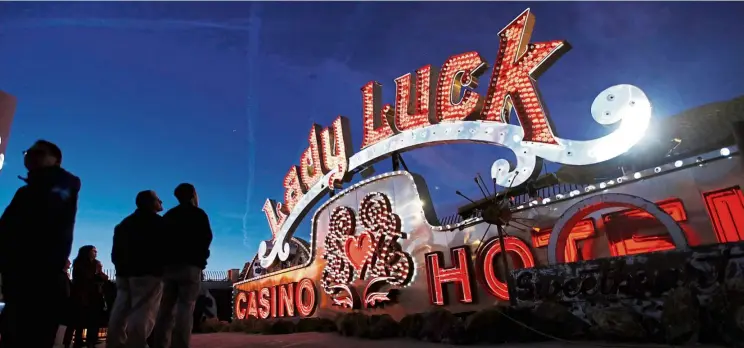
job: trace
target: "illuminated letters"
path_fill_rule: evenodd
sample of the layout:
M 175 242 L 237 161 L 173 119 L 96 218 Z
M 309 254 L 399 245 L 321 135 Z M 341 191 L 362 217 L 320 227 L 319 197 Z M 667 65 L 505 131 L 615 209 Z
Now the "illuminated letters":
M 490 66 L 478 52 L 473 51 L 451 56 L 439 69 L 427 65 L 395 79 L 395 105 L 383 104 L 381 83 L 372 80 L 362 87 L 363 136 L 361 150 L 352 156 L 348 120 L 339 116 L 331 126 L 321 131 L 313 124 L 308 140 L 309 145 L 302 154 L 299 166 L 291 166 L 283 180 L 284 200 L 282 205 L 269 202 L 263 207 L 273 234 L 273 243 L 263 241 L 259 246 L 258 258 L 262 267 L 267 268 L 277 260 L 286 261 L 290 253 L 289 241 L 299 222 L 324 193 L 339 188 L 355 174 L 375 163 L 397 153 L 428 145 L 464 142 L 473 142 L 507 147 L 515 153 L 517 162 L 513 165 L 501 158 L 491 164 L 491 177 L 498 186 L 516 187 L 539 175 L 541 159 L 568 165 L 587 165 L 607 161 L 624 153 L 642 138 L 651 117 L 651 104 L 643 91 L 632 85 L 618 85 L 608 88 L 595 98 L 591 108 L 593 119 L 603 125 L 620 124 L 612 133 L 596 139 L 577 141 L 555 137 L 547 110 L 541 99 L 535 79 L 571 47 L 563 40 L 530 43 L 535 18 L 527 9 L 500 31 L 498 49 L 488 86 L 483 95 L 476 92 L 479 80 Z M 520 124 L 509 123 L 513 108 Z M 609 120 L 603 114 L 621 115 Z
M 278 316 L 281 317 L 286 317 L 284 316 L 293 317 L 294 315 L 294 283 L 282 285 L 279 286 Z
M 322 163 L 323 173 L 327 173 L 335 170 L 329 179 L 329 182 L 325 184 L 332 188 L 336 188 L 349 179 L 348 174 L 349 158 L 352 152 L 350 131 L 348 119 L 342 116 L 338 116 L 331 126 L 325 129 L 321 132 L 322 152 Z
M 272 235 L 273 239 L 275 238 L 281 227 L 287 218 L 287 214 L 283 213 L 282 208 L 281 210 L 282 205 L 271 199 L 267 199 L 262 209 L 266 216 Z
M 444 254 L 441 252 L 433 252 L 425 255 L 427 272 L 427 279 L 431 303 L 440 306 L 446 305 L 448 301 L 448 295 L 445 285 L 448 283 L 454 283 L 457 290 L 457 298 L 462 303 L 472 303 L 474 299 L 472 289 L 472 281 L 470 275 L 472 272 L 468 269 L 471 267 L 470 256 L 470 249 L 466 246 L 451 249 L 451 257 L 453 266 L 450 268 L 444 268 Z
M 317 295 L 317 291 L 314 283 L 309 279 L 303 279 L 297 284 L 295 298 L 295 302 L 297 306 L 297 310 L 300 316 L 305 317 L 311 316 L 314 312 L 316 308 Z
M 557 144 L 551 127 L 549 118 L 538 93 L 535 79 L 563 54 L 571 48 L 567 42 L 560 40 L 531 44 L 530 40 L 535 19 L 528 9 L 514 20 L 499 33 L 500 43 L 489 86 L 483 110 L 483 119 L 491 121 L 508 123 L 512 107 L 516 110 L 519 121 L 525 133 L 524 141 L 552 144 Z
M 477 267 L 481 270 L 480 279 L 482 284 L 489 293 L 502 300 L 509 300 L 509 295 L 506 283 L 498 279 L 494 268 L 497 254 L 498 255 L 502 252 L 500 243 L 498 237 L 494 237 L 485 242 L 479 251 L 477 259 L 478 261 Z M 535 266 L 535 262 L 532 254 L 528 246 L 521 240 L 512 236 L 507 236 L 504 240 L 506 250 L 512 257 L 517 268 L 530 268 Z
M 297 202 L 301 199 L 305 192 L 304 192 L 300 178 L 299 171 L 298 167 L 293 165 L 290 168 L 284 179 L 284 185 L 285 190 L 284 195 L 284 206 L 283 204 L 284 213 L 287 214 L 291 213 L 293 209 Z
M 247 315 L 255 317 L 258 317 L 257 295 L 255 291 L 249 293 L 248 304 Z
M 476 92 L 472 90 L 478 86 L 478 77 L 482 75 L 487 68 L 487 64 L 483 58 L 476 52 L 469 52 L 450 57 L 444 64 L 441 71 L 437 88 L 436 101 L 436 113 L 438 121 L 447 121 L 451 122 L 475 119 L 479 115 L 482 104 L 482 97 Z
M 236 297 L 236 298 L 234 302 L 235 308 L 234 308 L 237 319 L 241 320 L 245 319 L 246 315 L 246 311 L 247 310 L 242 307 L 247 303 L 247 298 L 245 293 L 244 292 L 240 292 Z
M 363 132 L 362 149 L 370 146 L 380 141 L 389 137 L 394 134 L 393 128 L 390 126 L 394 113 L 390 104 L 382 106 L 381 101 L 381 85 L 377 82 L 373 81 L 368 83 L 362 88 L 363 126 Z
M 436 111 L 432 94 L 436 89 L 436 83 L 438 80 L 438 69 L 434 68 L 429 64 L 417 70 L 415 81 L 416 82 L 412 83 L 412 77 L 410 73 L 400 77 L 395 80 L 396 87 L 395 114 L 393 125 L 391 125 L 396 133 L 425 126 L 429 124 L 436 124 L 438 121 L 436 117 Z
M 263 288 L 260 290 L 260 294 L 259 305 L 260 303 L 259 312 L 259 317 L 263 319 L 267 319 L 271 313 L 271 303 L 269 298 L 270 294 L 269 288 Z
M 300 160 L 300 178 L 303 185 L 303 192 L 307 192 L 312 187 L 323 177 L 323 172 L 321 167 L 320 126 L 313 124 L 308 138 L 309 146 L 302 154 Z
M 266 216 L 272 235 L 275 239 L 289 215 L 300 200 L 325 174 L 335 170 L 327 184 L 330 187 L 337 187 L 348 179 L 348 161 L 351 151 L 351 140 L 348 121 L 345 117 L 339 116 L 329 127 L 319 132 L 319 126 L 313 125 L 308 139 L 309 145 L 300 158 L 300 166 L 292 165 L 285 176 L 283 183 L 284 191 L 284 204 L 280 204 L 271 199 L 267 199 L 262 209 Z
M 294 316 L 307 317 L 313 315 L 317 305 L 317 291 L 315 285 L 312 280 L 306 278 L 296 283 L 281 284 L 276 286 L 264 287 L 259 290 L 245 292 L 240 290 L 234 299 L 236 319 L 244 319 L 250 316 L 256 318 L 263 319 L 285 317 L 296 317 Z

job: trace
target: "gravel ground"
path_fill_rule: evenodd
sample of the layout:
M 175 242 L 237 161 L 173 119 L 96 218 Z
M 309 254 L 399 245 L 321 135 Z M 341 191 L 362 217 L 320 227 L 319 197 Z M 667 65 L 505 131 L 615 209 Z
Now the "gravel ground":
M 214 334 L 199 334 L 192 337 L 192 348 L 282 348 L 286 347 L 299 348 L 344 348 L 348 347 L 359 348 L 389 348 L 410 347 L 415 348 L 474 347 L 488 347 L 486 346 L 457 346 L 406 340 L 380 340 L 380 341 L 345 338 L 333 333 L 301 333 L 286 335 L 250 335 L 238 333 L 218 333 Z M 531 348 L 568 347 L 579 348 L 602 347 L 616 347 L 621 348 L 626 347 L 671 347 L 658 345 L 637 345 L 584 342 L 580 343 L 546 342 L 544 343 L 504 344 L 489 346 L 507 348 L 518 347 Z M 699 345 L 695 348 L 704 348 Z M 103 344 L 97 347 L 102 348 Z

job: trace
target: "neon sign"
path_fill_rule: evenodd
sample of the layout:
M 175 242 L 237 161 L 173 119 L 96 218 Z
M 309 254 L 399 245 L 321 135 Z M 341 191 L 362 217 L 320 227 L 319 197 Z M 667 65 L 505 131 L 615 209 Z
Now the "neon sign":
M 397 239 L 405 238 L 405 234 L 401 232 L 401 219 L 393 210 L 390 199 L 384 193 L 374 192 L 364 197 L 361 203 L 358 217 L 364 229 L 361 234 L 356 235 L 357 223 L 357 216 L 351 208 L 344 206 L 336 207 L 331 214 L 330 229 L 325 241 L 325 250 L 323 257 L 327 262 L 321 277 L 321 285 L 325 292 L 332 296 L 334 305 L 357 309 L 361 307 L 372 308 L 379 304 L 390 301 L 391 290 L 383 291 L 375 291 L 385 285 L 404 287 L 411 282 L 414 270 L 413 261 L 410 254 L 403 251 Z M 360 299 L 355 289 L 349 286 L 355 280 L 369 280 Z
M 278 259 L 286 261 L 290 253 L 289 240 L 298 223 L 326 192 L 340 187 L 356 173 L 368 165 L 398 153 L 430 145 L 463 142 L 483 143 L 507 147 L 514 151 L 517 160 L 514 166 L 504 159 L 495 160 L 491 168 L 491 176 L 496 184 L 506 187 L 516 187 L 539 174 L 541 159 L 571 165 L 587 165 L 605 161 L 623 154 L 642 138 L 651 117 L 651 105 L 644 93 L 633 85 L 619 85 L 608 88 L 597 96 L 591 108 L 592 118 L 602 125 L 620 124 L 613 132 L 597 139 L 585 141 L 563 139 L 556 136 L 549 116 L 537 88 L 536 79 L 570 47 L 567 42 L 560 40 L 536 43 L 529 42 L 536 18 L 527 9 L 499 32 L 496 59 L 492 67 L 478 52 L 469 52 L 452 56 L 439 68 L 429 65 L 416 69 L 415 76 L 410 73 L 395 79 L 396 95 L 394 105 L 382 103 L 381 84 L 373 80 L 362 87 L 363 121 L 363 136 L 361 150 L 353 155 L 348 120 L 340 115 L 327 129 L 315 125 L 311 127 L 308 146 L 301 156 L 299 166 L 292 165 L 283 181 L 284 201 L 280 204 L 268 198 L 263 208 L 273 236 L 273 248 L 266 241 L 260 244 L 258 253 L 261 266 L 268 267 Z M 492 71 L 486 92 L 482 95 L 476 91 L 480 79 L 490 67 Z M 509 124 L 513 109 L 520 125 Z
M 427 310 L 431 306 L 447 306 L 450 311 L 468 311 L 508 300 L 518 300 L 525 288 L 522 277 L 515 277 L 516 285 L 508 290 L 501 268 L 502 244 L 485 221 L 468 219 L 445 227 L 439 225 L 423 178 L 407 171 L 395 171 L 364 179 L 336 193 L 313 213 L 309 250 L 295 253 L 290 263 L 282 263 L 282 268 L 267 274 L 254 261 L 243 281 L 235 284 L 235 314 L 238 319 L 253 315 L 259 318 L 302 316 L 314 307 L 313 316 L 328 317 L 357 310 L 385 313 L 398 318 L 403 315 Z M 722 229 L 729 241 L 742 231 L 736 223 L 717 217 L 737 216 L 725 213 L 741 208 L 740 177 L 735 175 L 736 162 L 726 160 L 731 153 L 738 153 L 738 149 L 725 149 L 671 162 L 584 188 L 583 192 L 574 189 L 569 196 L 558 194 L 513 209 L 514 222 L 523 221 L 528 225 L 504 227 L 504 245 L 511 268 L 517 270 L 609 256 L 633 255 L 666 249 L 669 244 L 680 251 L 691 245 L 700 245 L 702 240 L 714 238 Z M 726 190 L 702 191 L 702 198 L 708 208 L 691 202 L 701 198 L 697 191 L 677 197 L 667 195 L 671 189 L 650 190 L 670 181 L 689 180 L 687 170 L 700 170 L 717 175 L 725 172 Z M 302 281 L 308 289 L 318 288 L 315 306 L 307 296 L 314 292 L 306 291 L 301 303 L 297 302 L 297 286 Z M 685 221 L 702 221 L 709 213 L 711 224 L 707 230 L 701 225 L 692 226 Z M 588 216 L 598 205 L 614 209 L 603 214 Z M 560 282 L 564 293 L 574 294 L 579 288 Z M 686 210 L 684 202 L 691 203 L 691 210 Z M 605 228 L 596 228 L 601 220 Z M 458 292 L 450 297 L 447 290 Z M 552 239 L 558 234 L 562 242 Z M 551 261 L 551 254 L 560 259 Z M 663 228 L 668 234 L 658 234 Z
M 509 296 L 506 283 L 497 277 L 495 267 L 496 257 L 502 252 L 498 237 L 494 237 L 483 243 L 478 251 L 474 262 L 469 246 L 462 246 L 450 249 L 453 266 L 445 268 L 444 261 L 444 254 L 440 252 L 432 252 L 425 255 L 427 274 L 427 281 L 431 304 L 439 306 L 445 306 L 449 297 L 446 285 L 452 283 L 457 291 L 456 298 L 463 304 L 473 303 L 475 299 L 474 278 L 478 281 L 489 294 L 501 300 L 508 300 Z M 504 240 L 506 250 L 518 268 L 530 268 L 535 266 L 535 260 L 531 250 L 527 244 L 517 237 L 507 236 Z
M 245 292 L 239 292 L 234 302 L 235 307 L 234 310 L 237 318 L 242 320 L 249 316 L 262 319 L 288 317 L 308 317 L 313 315 L 317 306 L 317 291 L 314 282 L 306 278 L 295 283 L 281 284 L 276 286 L 264 287 L 257 291 Z

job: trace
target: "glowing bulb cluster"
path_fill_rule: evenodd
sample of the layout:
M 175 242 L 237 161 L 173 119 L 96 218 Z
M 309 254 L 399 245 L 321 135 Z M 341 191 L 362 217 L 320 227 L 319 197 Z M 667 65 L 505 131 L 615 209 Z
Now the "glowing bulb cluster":
M 527 10 L 499 33 L 500 44 L 484 106 L 483 113 L 485 119 L 500 122 L 509 122 L 508 118 L 513 107 L 525 132 L 524 141 L 552 144 L 557 144 L 545 109 L 542 104 L 534 81 L 543 64 L 549 65 L 560 56 L 560 51 L 565 51 L 570 47 L 563 41 L 552 41 L 533 44 L 528 44 L 534 23 L 534 16 Z
M 328 234 L 325 241 L 325 252 L 323 256 L 327 263 L 322 273 L 321 285 L 325 292 L 332 296 L 336 296 L 338 291 L 358 279 L 385 279 L 388 284 L 395 286 L 407 286 L 411 281 L 413 272 L 411 272 L 413 262 L 410 255 L 402 251 L 398 239 L 406 237 L 401 231 L 401 222 L 399 217 L 394 211 L 391 201 L 384 193 L 373 192 L 366 195 L 360 203 L 358 216 L 364 230 L 361 235 L 355 236 L 357 224 L 356 216 L 352 208 L 341 206 L 335 208 L 331 213 Z M 359 303 L 353 299 L 357 295 L 350 290 L 348 296 L 352 301 L 338 301 L 339 304 Z M 371 303 L 384 300 L 385 296 L 377 296 Z M 365 306 L 369 301 L 365 300 Z

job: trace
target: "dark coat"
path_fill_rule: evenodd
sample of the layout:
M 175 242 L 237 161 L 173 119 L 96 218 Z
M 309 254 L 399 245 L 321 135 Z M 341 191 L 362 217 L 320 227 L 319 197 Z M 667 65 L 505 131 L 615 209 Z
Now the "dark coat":
M 206 268 L 207 260 L 210 255 L 210 247 L 213 237 L 208 216 L 203 210 L 190 204 L 181 204 L 171 209 L 164 215 L 167 231 L 166 240 L 170 242 L 165 245 L 164 253 L 166 256 L 166 266 L 194 266 L 202 269 Z
M 60 320 L 59 325 L 72 326 L 74 322 L 73 317 L 76 311 L 74 305 L 73 300 L 71 295 L 72 287 L 71 279 L 65 275 L 64 283 L 65 293 L 64 300 L 61 305 Z
M 163 249 L 164 245 L 165 229 L 163 218 L 155 213 L 137 209 L 133 214 L 125 218 L 115 229 L 111 258 L 115 266 L 117 277 L 158 276 L 163 275 L 164 259 Z
M 76 260 L 73 265 L 72 274 L 72 279 L 71 296 L 76 304 L 82 307 L 103 308 L 103 283 L 107 278 L 97 272 L 97 265 L 99 261 Z
M 78 197 L 81 185 L 80 179 L 59 167 L 51 167 L 29 172 L 25 185 L 19 188 L 0 219 L 0 272 L 14 271 L 18 265 L 23 265 L 22 273 L 31 270 L 44 274 L 59 273 L 65 266 L 71 252 Z M 33 252 L 32 257 L 27 254 Z

